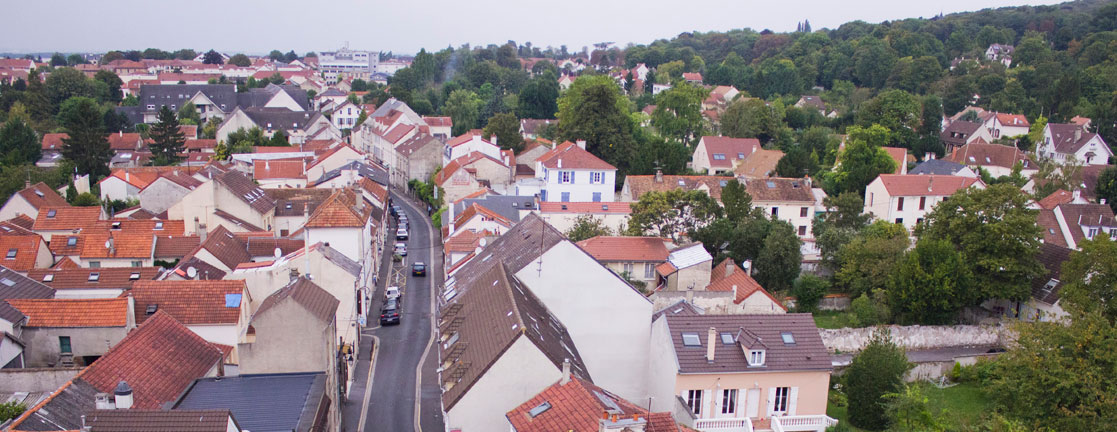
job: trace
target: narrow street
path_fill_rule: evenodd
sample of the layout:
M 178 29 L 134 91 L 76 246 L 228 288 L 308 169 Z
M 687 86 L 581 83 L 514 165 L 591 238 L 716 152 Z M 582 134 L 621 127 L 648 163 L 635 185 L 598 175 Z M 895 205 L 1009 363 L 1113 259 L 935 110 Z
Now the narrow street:
M 420 430 L 435 432 L 444 430 L 441 412 L 441 393 L 437 381 L 437 348 L 431 344 L 432 290 L 441 284 L 441 244 L 428 216 L 413 202 L 403 195 L 392 192 L 394 204 L 402 207 L 410 222 L 410 238 L 406 241 L 408 254 L 402 262 L 390 262 L 390 256 L 395 242 L 395 224 L 393 219 L 386 244 L 387 264 L 382 267 L 381 277 L 372 299 L 368 325 L 363 331 L 364 336 L 360 356 L 354 371 L 356 379 L 350 396 L 343 409 L 343 431 L 358 431 L 363 422 L 363 431 L 397 431 Z M 399 325 L 379 326 L 379 313 L 383 302 L 385 286 L 398 283 L 402 292 L 402 315 Z M 415 262 L 427 263 L 427 276 L 411 276 L 411 265 Z M 372 360 L 374 367 L 369 385 L 370 349 L 377 344 Z M 416 378 L 421 376 L 421 391 L 416 392 Z

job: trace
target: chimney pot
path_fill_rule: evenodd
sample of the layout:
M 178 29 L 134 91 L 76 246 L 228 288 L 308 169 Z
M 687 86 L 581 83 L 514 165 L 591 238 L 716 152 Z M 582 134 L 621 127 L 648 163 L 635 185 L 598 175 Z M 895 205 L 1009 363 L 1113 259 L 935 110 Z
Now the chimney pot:
M 116 409 L 128 409 L 132 407 L 133 401 L 133 389 L 123 380 L 119 382 L 114 391 Z
M 569 358 L 565 358 L 563 362 L 562 369 L 562 375 L 561 384 L 564 385 L 570 382 L 571 378 L 571 363 Z
M 717 333 L 716 329 L 713 327 L 708 328 L 707 349 L 707 355 L 706 355 L 708 363 L 713 363 L 715 358 L 716 337 Z

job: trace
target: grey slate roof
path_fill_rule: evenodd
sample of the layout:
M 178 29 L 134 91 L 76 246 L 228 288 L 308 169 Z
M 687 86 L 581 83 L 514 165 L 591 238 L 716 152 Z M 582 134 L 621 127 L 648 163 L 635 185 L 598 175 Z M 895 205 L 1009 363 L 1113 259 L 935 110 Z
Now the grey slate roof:
M 227 431 L 229 419 L 233 416 L 228 409 L 206 410 L 176 410 L 172 411 L 158 410 L 129 410 L 97 410 L 90 412 L 86 415 L 86 423 L 91 432 L 223 432 Z
M 242 108 L 263 107 L 279 92 L 284 92 L 294 99 L 299 106 L 304 110 L 309 110 L 309 99 L 306 91 L 297 86 L 268 84 L 268 87 L 248 89 L 248 91 L 236 94 L 237 106 Z
M 965 168 L 965 166 L 957 163 L 936 159 L 932 159 L 930 160 L 924 161 L 908 172 L 909 175 L 952 175 Z
M 832 370 L 830 358 L 811 315 L 798 313 L 773 315 L 666 315 L 667 323 L 681 373 L 726 373 L 766 371 Z M 765 366 L 750 367 L 740 343 L 747 346 L 762 345 L 765 349 Z M 714 362 L 709 362 L 706 358 L 708 339 L 708 330 L 712 327 L 716 329 Z M 697 333 L 700 341 L 700 346 L 685 346 L 682 339 L 682 333 Z M 721 339 L 721 333 L 729 333 L 738 343 L 724 344 Z M 782 341 L 782 332 L 790 332 L 794 338 L 794 343 L 788 344 Z
M 266 298 L 256 311 L 255 315 L 261 314 L 274 307 L 283 301 L 289 299 L 296 302 L 317 318 L 325 322 L 333 322 L 339 301 L 328 292 L 304 277 L 300 277 L 294 281 Z
M 534 196 L 516 196 L 491 195 L 480 198 L 473 198 L 467 199 L 454 203 L 454 215 L 460 215 L 466 208 L 475 203 L 495 212 L 513 222 L 519 222 L 520 218 L 520 210 L 533 210 L 537 209 Z
M 240 109 L 259 127 L 265 130 L 305 130 L 307 125 L 311 123 L 316 117 L 322 115 L 315 112 L 299 111 L 295 111 L 285 108 L 280 108 L 249 107 Z
M 555 245 L 566 239 L 564 235 L 537 215 L 533 213 L 527 215 L 518 223 L 483 249 L 476 257 L 464 265 L 456 272 L 454 277 L 461 288 L 467 287 L 473 279 L 486 270 L 492 261 L 505 263 L 508 267 L 514 273 L 525 267 Z
M 940 138 L 942 142 L 958 147 L 964 145 L 970 136 L 981 128 L 983 124 L 962 120 L 958 120 L 953 122 L 940 133 Z
M 96 408 L 95 397 L 99 390 L 79 377 L 75 379 L 39 409 L 32 411 L 18 426 L 18 430 L 27 431 L 44 431 L 81 430 L 81 416 L 87 412 Z
M 275 208 L 276 204 L 274 199 L 269 196 L 250 179 L 243 174 L 235 170 L 231 170 L 214 177 L 214 181 L 226 187 L 235 195 L 259 213 L 264 213 Z
M 1061 267 L 1069 258 L 1071 250 L 1062 246 L 1050 243 L 1042 243 L 1037 258 L 1047 272 L 1034 278 L 1031 283 L 1031 294 L 1033 299 L 1053 306 L 1059 299 L 1062 286 L 1061 277 Z M 1048 282 L 1054 282 L 1052 286 L 1048 286 Z
M 330 189 L 318 189 L 312 188 L 308 189 L 294 188 L 289 189 L 266 189 L 265 192 L 268 196 L 275 200 L 277 205 L 275 212 L 275 217 L 300 216 L 304 216 L 304 206 L 307 215 L 313 214 L 317 207 L 329 197 L 334 192 Z
M 342 253 L 331 247 L 324 244 L 318 244 L 314 246 L 330 261 L 342 269 L 354 276 L 360 275 L 361 265 L 347 257 Z
M 167 85 L 141 85 L 139 93 L 139 104 L 134 113 L 128 113 L 132 110 L 120 110 L 128 114 L 138 116 L 139 121 L 133 121 L 137 123 L 142 123 L 142 113 L 155 113 L 164 105 L 174 105 L 176 109 L 181 107 L 200 92 L 215 103 L 217 107 L 226 112 L 232 111 L 237 105 L 236 84 L 169 84 Z M 146 109 L 148 105 L 155 105 L 153 110 Z
M 314 424 L 319 405 L 326 396 L 326 377 L 324 372 L 306 373 L 243 375 L 232 377 L 198 379 L 174 405 L 173 410 L 227 409 L 231 411 L 242 428 L 254 432 L 277 431 L 309 431 Z
M 378 166 L 365 163 L 361 161 L 350 161 L 344 165 L 333 170 L 325 172 L 321 177 L 313 181 L 313 184 L 320 184 L 331 180 L 340 176 L 343 171 L 356 170 L 360 176 L 367 178 L 383 186 L 389 186 L 389 175 L 386 170 Z
M 45 299 L 54 298 L 55 290 L 5 267 L 0 265 L 0 319 L 13 323 L 20 321 L 26 316 L 15 308 L 9 305 L 4 299 Z

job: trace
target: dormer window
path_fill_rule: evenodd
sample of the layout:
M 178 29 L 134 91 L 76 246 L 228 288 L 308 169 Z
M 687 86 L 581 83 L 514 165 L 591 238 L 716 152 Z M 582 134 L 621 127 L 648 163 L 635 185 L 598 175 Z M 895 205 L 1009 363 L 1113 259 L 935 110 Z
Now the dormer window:
M 765 350 L 750 350 L 748 360 L 750 366 L 763 366 L 765 359 Z

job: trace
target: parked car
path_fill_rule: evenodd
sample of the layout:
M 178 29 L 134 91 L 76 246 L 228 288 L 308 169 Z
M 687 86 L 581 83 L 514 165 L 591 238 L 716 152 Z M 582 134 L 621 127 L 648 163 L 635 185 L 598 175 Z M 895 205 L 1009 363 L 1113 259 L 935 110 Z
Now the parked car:
M 390 212 L 391 216 L 396 217 L 398 217 L 401 213 L 402 209 L 399 206 L 393 205 L 391 206 L 390 207 Z
M 406 228 L 398 228 L 396 234 L 396 239 L 404 241 L 408 240 L 408 232 Z
M 398 219 L 398 224 L 401 226 L 405 226 L 408 224 L 409 220 L 406 214 L 401 213 Z
M 400 320 L 401 306 L 398 297 L 386 301 L 381 311 L 380 320 L 381 325 L 395 324 L 399 324 Z
M 407 256 L 407 253 L 406 244 L 401 242 L 397 242 L 394 247 L 394 254 L 396 255 L 403 256 Z
M 417 276 L 426 276 L 426 267 L 425 263 L 421 262 L 416 262 L 412 264 L 412 275 Z
M 385 294 L 385 300 L 396 299 L 400 297 L 401 293 L 399 287 L 394 286 L 386 287 Z

